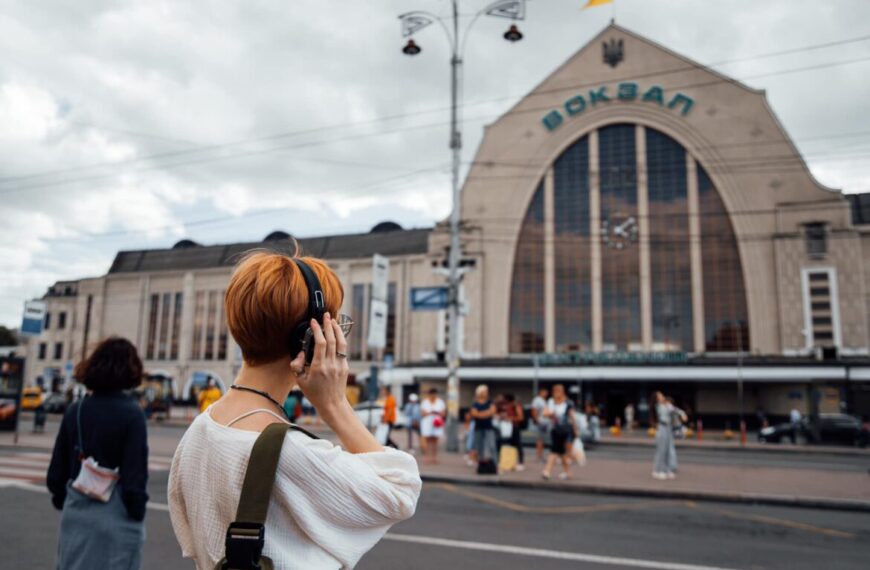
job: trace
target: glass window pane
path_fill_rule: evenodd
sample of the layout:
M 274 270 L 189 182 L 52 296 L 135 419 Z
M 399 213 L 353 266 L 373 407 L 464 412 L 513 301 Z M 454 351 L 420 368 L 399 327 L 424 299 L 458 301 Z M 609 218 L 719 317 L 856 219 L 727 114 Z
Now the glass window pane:
M 698 162 L 697 166 L 703 271 L 706 349 L 710 351 L 736 351 L 749 349 L 749 327 L 743 276 L 738 246 L 729 215 L 715 187 L 703 167 Z
M 205 336 L 205 343 L 204 360 L 210 360 L 214 359 L 214 347 L 217 306 L 218 291 L 210 291 L 208 294 L 208 308 L 206 329 Z
M 219 322 L 219 332 L 218 339 L 217 360 L 225 360 L 227 355 L 228 331 L 226 316 L 223 310 L 222 312 Z M 220 304 L 220 299 L 225 298 L 225 291 L 220 291 L 219 296 L 219 307 L 223 308 L 224 304 Z
M 159 302 L 159 295 L 151 294 L 150 305 L 148 327 L 148 337 L 146 352 L 146 359 L 153 359 L 155 354 L 155 346 L 157 329 L 157 325 Z
M 352 288 L 352 317 L 357 324 L 349 339 L 349 354 L 351 359 L 358 360 L 362 359 L 362 353 L 365 334 L 365 327 L 363 326 L 365 321 L 365 309 L 366 301 L 364 284 L 354 284 Z
M 175 294 L 174 308 L 171 340 L 170 359 L 175 360 L 178 358 L 179 346 L 179 336 L 181 319 L 183 294 L 179 292 Z
M 206 298 L 204 290 L 196 292 L 195 307 L 195 312 L 193 332 L 193 341 L 191 351 L 191 360 L 198 360 L 202 358 L 202 351 L 203 329 L 205 317 L 205 308 Z
M 591 257 L 589 203 L 589 152 L 588 137 L 583 137 L 566 150 L 556 161 L 554 167 L 554 245 L 555 267 L 555 342 L 557 351 L 572 351 L 591 350 L 592 341 L 591 320 Z
M 162 302 L 160 328 L 158 359 L 162 360 L 166 359 L 168 334 L 169 328 L 169 319 L 171 303 L 171 293 L 164 293 L 162 297 Z
M 648 191 L 650 247 L 650 276 L 652 300 L 652 326 L 653 342 L 665 350 L 683 351 L 693 349 L 693 330 L 692 295 L 687 182 L 686 151 L 680 144 L 661 132 L 646 128 L 646 161 L 648 173 Z
M 635 134 L 635 126 L 620 124 L 605 127 L 599 130 L 600 173 L 602 236 L 602 294 L 603 340 L 605 349 L 625 350 L 641 345 L 639 250 L 636 239 L 637 217 L 637 168 Z
M 543 245 L 544 231 L 543 225 L 544 217 L 543 204 L 544 198 L 543 181 L 538 187 L 527 210 L 519 235 L 514 263 L 511 293 L 509 351 L 515 353 L 529 353 L 544 352 L 544 249 Z

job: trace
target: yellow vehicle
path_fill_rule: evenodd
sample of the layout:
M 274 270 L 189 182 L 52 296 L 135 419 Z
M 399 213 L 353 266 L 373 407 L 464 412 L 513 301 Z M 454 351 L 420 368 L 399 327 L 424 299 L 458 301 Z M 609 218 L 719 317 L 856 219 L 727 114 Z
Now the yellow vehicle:
M 45 396 L 42 390 L 38 387 L 29 387 L 24 389 L 22 393 L 21 406 L 21 410 L 34 410 L 44 402 Z

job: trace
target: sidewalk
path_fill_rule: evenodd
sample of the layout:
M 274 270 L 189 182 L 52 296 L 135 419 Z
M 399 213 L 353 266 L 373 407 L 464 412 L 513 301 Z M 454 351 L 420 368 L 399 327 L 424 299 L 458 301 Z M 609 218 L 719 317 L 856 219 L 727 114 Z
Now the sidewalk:
M 676 480 L 662 481 L 651 479 L 652 452 L 649 462 L 611 459 L 598 459 L 591 453 L 589 463 L 584 467 L 573 466 L 573 479 L 566 481 L 557 480 L 556 475 L 561 470 L 555 469 L 553 479 L 546 481 L 541 478 L 542 467 L 531 458 L 523 472 L 515 472 L 494 476 L 477 476 L 473 467 L 468 467 L 461 455 L 441 453 L 438 465 L 419 464 L 424 481 L 544 489 L 558 491 L 645 496 L 691 500 L 712 500 L 732 502 L 752 502 L 768 504 L 863 511 L 870 512 L 870 476 L 866 473 L 761 467 L 755 466 L 686 464 L 680 467 Z

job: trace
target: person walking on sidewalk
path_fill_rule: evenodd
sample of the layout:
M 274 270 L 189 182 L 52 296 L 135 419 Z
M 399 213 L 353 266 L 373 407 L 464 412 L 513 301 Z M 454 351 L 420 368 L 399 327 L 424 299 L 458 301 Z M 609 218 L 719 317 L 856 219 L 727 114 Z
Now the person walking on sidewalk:
M 571 477 L 569 449 L 573 434 L 578 432 L 574 425 L 573 405 L 566 395 L 564 385 L 558 384 L 553 387 L 553 397 L 549 400 L 545 413 L 551 424 L 550 434 L 551 438 L 551 448 L 542 476 L 545 480 L 550 478 L 557 459 L 561 460 L 563 471 L 558 477 L 563 480 Z
M 384 401 L 381 422 L 387 425 L 387 432 L 386 445 L 393 448 L 398 449 L 398 445 L 391 439 L 392 430 L 397 419 L 397 405 L 396 400 L 392 393 L 390 386 L 384 386 L 381 390 L 381 399 Z
M 431 388 L 428 392 L 426 397 L 421 404 L 421 434 L 425 441 L 424 456 L 424 461 L 433 464 L 437 464 L 438 460 L 437 456 L 438 452 L 439 440 L 443 436 L 446 410 L 446 403 L 439 397 L 437 388 Z
M 397 523 L 413 516 L 422 485 L 416 460 L 407 453 L 380 445 L 355 413 L 346 396 L 348 369 L 346 336 L 353 322 L 346 316 L 332 317 L 342 305 L 343 291 L 340 280 L 323 260 L 260 251 L 247 255 L 234 270 L 226 291 L 224 312 L 230 333 L 240 348 L 243 362 L 229 393 L 193 421 L 176 449 L 169 475 L 168 498 L 171 523 L 184 557 L 194 559 L 197 570 L 213 570 L 223 558 L 227 561 L 219 567 L 234 568 L 267 567 L 260 554 L 272 560 L 268 568 L 351 568 Z M 287 421 L 281 405 L 294 385 L 300 388 L 342 445 L 313 436 Z M 280 433 L 277 464 L 268 463 L 260 453 Z M 274 473 L 270 491 L 251 483 L 265 479 L 263 469 Z
M 475 398 L 470 411 L 474 424 L 474 448 L 479 466 L 487 462 L 494 462 L 497 456 L 496 435 L 494 428 L 493 419 L 497 412 L 496 404 L 489 398 L 489 388 L 485 385 L 478 385 L 475 391 Z
M 416 432 L 419 441 L 420 437 L 420 429 L 421 413 L 419 399 L 418 395 L 413 393 L 408 396 L 408 401 L 404 407 L 403 412 L 409 424 L 406 428 L 408 437 L 408 451 L 413 454 L 415 453 L 413 442 L 413 436 Z
M 549 418 L 546 416 L 545 412 L 548 406 L 547 401 L 549 393 L 546 388 L 541 388 L 538 393 L 532 401 L 530 410 L 536 433 L 536 458 L 539 463 L 544 463 L 544 445 L 547 437 L 550 424 Z
M 524 455 L 522 443 L 522 431 L 526 422 L 525 414 L 522 405 L 518 402 L 513 394 L 507 394 L 505 397 L 505 415 L 506 421 L 510 422 L 512 429 L 510 438 L 504 443 L 513 446 L 517 449 L 518 459 L 516 470 L 521 471 L 525 470 L 524 463 Z
M 656 447 L 652 477 L 659 480 L 676 478 L 672 468 L 676 463 L 676 456 L 672 424 L 673 414 L 673 409 L 662 392 L 657 390 L 654 397 L 655 403 L 655 412 L 657 419 L 656 436 Z
M 75 367 L 74 377 L 91 391 L 91 395 L 72 404 L 65 413 L 54 447 L 46 479 L 53 505 L 62 511 L 56 565 L 58 570 L 90 570 L 98 568 L 121 568 L 135 570 L 141 567 L 141 555 L 145 537 L 144 520 L 147 502 L 148 452 L 146 418 L 138 403 L 124 392 L 140 385 L 144 369 L 135 347 L 126 339 L 112 337 L 99 344 L 90 356 Z

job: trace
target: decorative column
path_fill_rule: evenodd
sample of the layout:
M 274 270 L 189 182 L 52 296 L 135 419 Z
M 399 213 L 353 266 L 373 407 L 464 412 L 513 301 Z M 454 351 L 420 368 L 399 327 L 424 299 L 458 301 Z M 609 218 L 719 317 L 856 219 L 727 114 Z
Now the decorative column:
M 704 311 L 702 251 L 701 246 L 701 224 L 696 161 L 687 150 L 686 155 L 687 189 L 687 199 L 689 222 L 689 230 L 693 326 L 693 351 L 703 353 L 706 349 Z
M 646 145 L 645 128 L 641 125 L 637 125 L 635 132 L 636 137 L 637 193 L 638 203 L 637 207 L 639 235 L 639 266 L 640 288 L 641 331 L 643 350 L 648 352 L 652 350 L 653 339 L 652 326 L 652 300 L 650 260 L 650 235 L 648 189 L 648 176 L 646 160 Z
M 555 236 L 554 225 L 554 174 L 552 166 L 547 172 L 545 179 L 544 194 L 544 322 L 545 326 L 544 345 L 545 352 L 555 352 L 556 335 L 555 318 L 555 248 L 554 240 Z
M 591 293 L 592 347 L 593 352 L 602 352 L 603 344 L 602 274 L 601 235 L 600 180 L 599 143 L 598 131 L 594 130 L 589 135 L 589 204 L 590 226 Z

